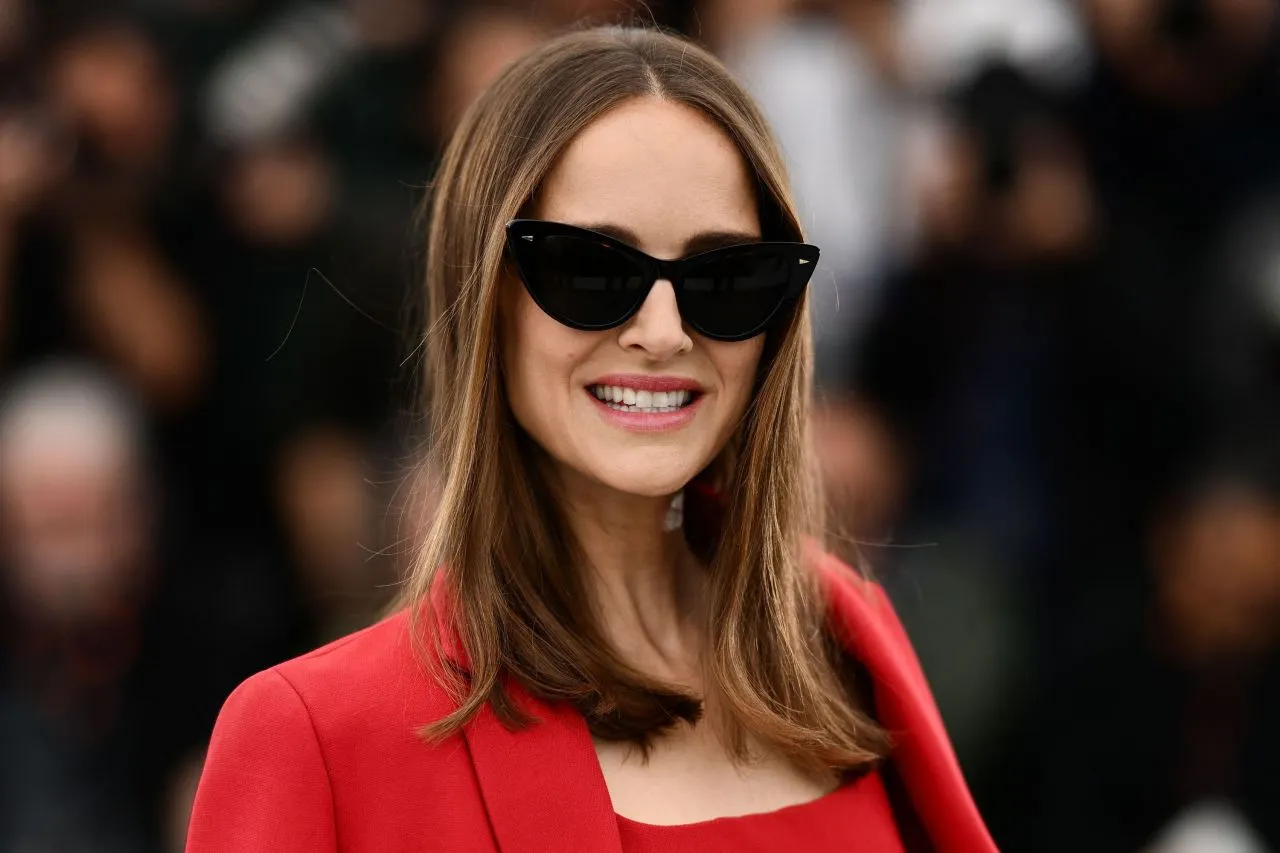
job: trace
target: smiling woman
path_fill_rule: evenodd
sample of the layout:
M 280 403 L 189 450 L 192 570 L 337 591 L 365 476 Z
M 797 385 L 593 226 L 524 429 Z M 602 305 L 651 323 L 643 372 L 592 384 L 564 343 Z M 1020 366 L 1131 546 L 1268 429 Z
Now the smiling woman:
M 822 508 L 808 454 L 811 352 L 805 290 L 819 251 L 803 242 L 776 147 L 756 107 L 712 57 L 680 39 L 646 30 L 605 29 L 556 38 L 510 68 L 464 116 L 441 164 L 429 209 L 427 362 L 433 438 L 422 467 L 444 475 L 437 509 L 395 614 L 372 628 L 251 678 L 229 698 L 217 725 L 193 813 L 189 851 L 583 850 L 992 851 L 905 635 L 880 589 L 822 552 Z
M 712 462 L 738 428 L 754 388 L 765 335 L 734 343 L 712 340 L 686 327 L 688 275 L 677 281 L 645 274 L 637 257 L 642 250 L 665 258 L 679 258 L 710 233 L 743 235 L 734 242 L 759 242 L 760 227 L 753 183 L 742 157 L 721 129 L 693 108 L 649 96 L 630 99 L 591 123 L 570 142 L 524 211 L 545 222 L 596 224 L 632 239 L 632 251 L 568 231 L 537 235 L 542 243 L 558 240 L 557 274 L 548 275 L 539 257 L 524 257 L 519 265 L 524 288 L 508 275 L 500 305 L 503 366 L 508 402 L 516 422 L 554 462 L 554 480 L 572 479 L 579 501 L 601 507 L 633 495 L 649 505 L 644 515 L 666 514 L 660 499 L 668 500 Z M 539 305 L 562 304 L 565 312 L 582 313 L 616 295 L 618 311 L 602 312 L 594 331 L 577 330 Z M 613 265 L 621 271 L 604 291 L 572 287 L 576 271 L 593 272 Z M 693 405 L 668 413 L 653 412 L 653 394 L 682 389 L 690 390 Z M 715 299 L 727 310 L 740 295 L 721 288 L 700 298 L 703 306 Z M 618 388 L 617 409 L 597 404 L 593 387 Z M 639 501 L 626 500 L 618 520 L 633 529 Z M 551 290 L 569 291 L 555 300 L 547 297 Z M 566 242 L 591 245 L 578 253 Z M 619 525 L 605 524 L 611 539 Z M 516 225 L 517 239 L 529 228 Z

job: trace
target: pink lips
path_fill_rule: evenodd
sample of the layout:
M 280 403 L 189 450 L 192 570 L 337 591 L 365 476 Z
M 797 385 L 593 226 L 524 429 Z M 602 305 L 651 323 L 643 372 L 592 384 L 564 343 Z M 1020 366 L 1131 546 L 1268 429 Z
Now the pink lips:
M 603 385 L 626 387 L 654 392 L 664 392 L 686 390 L 700 394 L 703 390 L 701 385 L 693 380 L 681 377 L 642 375 L 616 374 L 601 377 L 589 383 L 590 386 Z
M 702 386 L 690 379 L 678 377 L 637 375 L 608 375 L 593 381 L 584 390 L 588 397 L 604 420 L 618 427 L 635 432 L 658 432 L 678 429 L 692 422 L 704 398 Z M 675 411 L 650 413 L 621 411 L 612 408 L 593 394 L 591 387 L 597 385 L 610 385 L 654 392 L 689 391 L 697 395 L 690 403 Z

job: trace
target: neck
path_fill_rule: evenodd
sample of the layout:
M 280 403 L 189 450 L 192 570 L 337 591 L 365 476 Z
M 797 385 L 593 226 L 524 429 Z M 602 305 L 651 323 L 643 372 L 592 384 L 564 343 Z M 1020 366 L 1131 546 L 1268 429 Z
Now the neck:
M 585 559 L 584 580 L 603 633 L 626 662 L 648 675 L 692 686 L 699 682 L 698 671 L 703 572 L 686 544 L 682 529 L 664 530 L 673 495 L 650 497 L 623 493 L 571 473 L 558 478 L 559 491 L 566 509 L 565 515 Z

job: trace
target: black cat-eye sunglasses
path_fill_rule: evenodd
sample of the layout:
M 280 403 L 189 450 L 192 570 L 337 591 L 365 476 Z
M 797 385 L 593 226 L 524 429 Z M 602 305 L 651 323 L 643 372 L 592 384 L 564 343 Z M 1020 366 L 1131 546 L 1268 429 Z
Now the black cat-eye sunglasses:
M 608 235 L 566 224 L 517 218 L 507 224 L 507 248 L 532 299 L 551 317 L 571 328 L 594 331 L 619 327 L 637 313 L 657 279 L 666 279 L 672 283 L 682 319 L 703 336 L 722 341 L 740 341 L 763 333 L 781 306 L 800 295 L 810 279 L 820 253 L 816 246 L 792 242 L 756 242 L 714 249 L 676 260 L 656 259 Z

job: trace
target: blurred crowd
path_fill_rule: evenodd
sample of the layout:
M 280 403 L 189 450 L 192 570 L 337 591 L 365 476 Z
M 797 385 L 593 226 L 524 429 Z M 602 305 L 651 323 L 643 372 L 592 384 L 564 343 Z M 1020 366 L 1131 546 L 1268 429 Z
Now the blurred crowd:
M 179 851 L 203 748 L 222 699 L 246 675 L 372 621 L 393 591 L 409 536 L 395 511 L 413 438 L 422 235 L 413 215 L 451 125 L 498 70 L 549 34 L 586 22 L 646 21 L 684 32 L 722 56 L 758 98 L 782 142 L 805 223 L 824 259 L 812 286 L 821 401 L 815 435 L 847 545 L 891 591 L 922 657 L 980 804 L 1002 849 L 1013 851 L 1280 851 L 1280 344 L 1280 13 L 1274 0 L 660 0 L 0 0 L 0 852 Z

